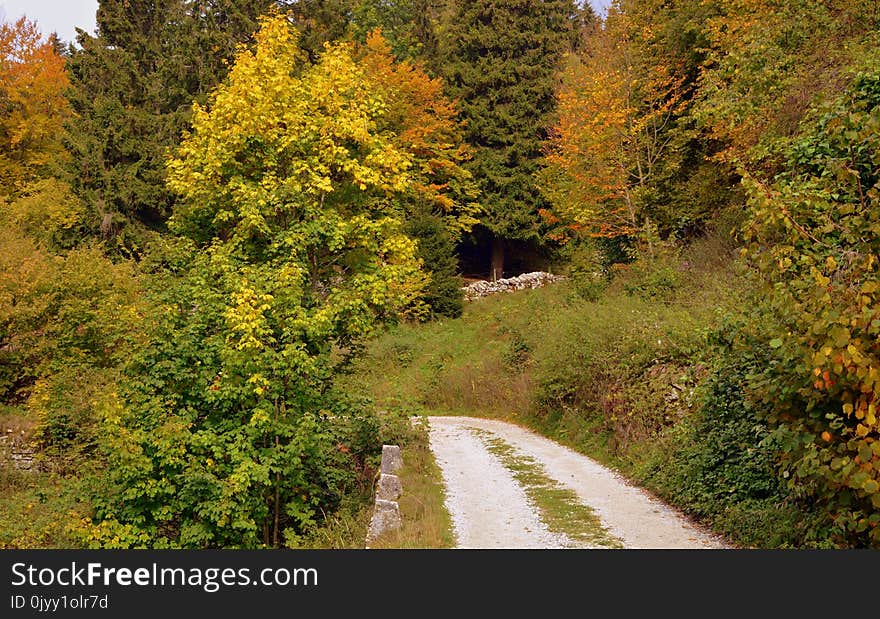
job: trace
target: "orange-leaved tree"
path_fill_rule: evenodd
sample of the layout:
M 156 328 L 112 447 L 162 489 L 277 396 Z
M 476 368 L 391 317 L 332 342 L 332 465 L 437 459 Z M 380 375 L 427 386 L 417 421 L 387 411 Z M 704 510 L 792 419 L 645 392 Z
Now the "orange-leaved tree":
M 378 121 L 378 129 L 389 133 L 396 147 L 409 155 L 413 165 L 410 171 L 411 182 L 406 192 L 397 199 L 405 215 L 406 233 L 418 242 L 418 254 L 431 278 L 425 290 L 424 299 L 434 315 L 457 316 L 463 311 L 462 283 L 455 253 L 455 243 L 478 222 L 480 206 L 476 199 L 478 191 L 474 177 L 463 165 L 472 155 L 463 138 L 463 126 L 458 116 L 455 102 L 444 96 L 444 82 L 440 79 L 431 77 L 420 63 L 394 59 L 390 45 L 378 29 L 368 34 L 365 44 L 359 48 L 360 62 L 375 91 L 383 97 L 386 111 Z
M 59 138 L 63 123 L 70 111 L 63 93 L 68 84 L 63 58 L 57 53 L 52 41 L 43 39 L 35 23 L 23 17 L 14 23 L 0 22 L 0 195 L 17 195 L 27 183 L 43 175 L 48 164 L 63 151 Z
M 542 188 L 553 204 L 553 212 L 547 216 L 561 221 L 571 229 L 593 236 L 646 236 L 652 227 L 642 208 L 643 194 L 649 190 L 657 166 L 666 153 L 672 139 L 669 128 L 684 106 L 685 88 L 675 69 L 658 56 L 649 52 L 650 26 L 632 16 L 614 2 L 603 26 L 591 34 L 581 55 L 569 57 L 558 95 L 558 120 L 546 148 L 548 166 L 542 177 Z
M 388 42 L 378 29 L 368 34 L 362 52 L 362 63 L 369 78 L 376 82 L 377 88 L 385 98 L 387 109 L 383 122 L 384 128 L 396 133 L 396 145 L 412 156 L 415 170 L 410 199 L 417 204 L 427 207 L 442 217 L 450 231 L 456 236 L 471 229 L 478 221 L 479 204 L 475 201 L 476 186 L 470 173 L 462 166 L 471 156 L 468 146 L 462 141 L 462 129 L 455 103 L 443 94 L 443 80 L 431 77 L 420 63 L 396 60 Z

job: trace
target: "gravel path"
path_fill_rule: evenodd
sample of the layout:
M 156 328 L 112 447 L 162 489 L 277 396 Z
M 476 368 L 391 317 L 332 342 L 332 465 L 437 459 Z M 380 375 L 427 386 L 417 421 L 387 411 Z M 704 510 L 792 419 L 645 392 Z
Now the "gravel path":
M 431 447 L 442 471 L 446 487 L 446 501 L 452 517 L 458 548 L 560 548 L 565 546 L 565 539 L 550 532 L 530 506 L 524 491 L 497 458 L 488 451 L 482 441 L 463 424 L 447 424 L 429 417 Z
M 492 433 L 542 465 L 546 474 L 564 487 L 571 489 L 585 505 L 592 507 L 608 531 L 621 540 L 626 548 L 657 549 L 727 548 L 721 539 L 697 527 L 673 509 L 657 500 L 644 491 L 627 483 L 621 476 L 589 458 L 519 426 L 495 420 L 460 417 L 429 417 L 431 448 L 441 469 L 446 488 L 446 505 L 451 515 L 458 546 L 462 548 L 561 548 L 574 546 L 565 536 L 553 533 L 543 524 L 513 476 L 469 428 L 478 428 Z

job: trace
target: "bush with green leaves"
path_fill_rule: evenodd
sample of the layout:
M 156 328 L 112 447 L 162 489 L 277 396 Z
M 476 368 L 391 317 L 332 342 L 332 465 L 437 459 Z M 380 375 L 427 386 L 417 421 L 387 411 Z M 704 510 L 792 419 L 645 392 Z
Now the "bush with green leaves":
M 112 263 L 97 246 L 81 247 L 60 255 L 50 252 L 43 243 L 51 245 L 54 222 L 51 213 L 42 227 L 37 226 L 35 211 L 26 226 L 12 218 L 5 220 L 0 236 L 0 402 L 20 406 L 32 422 L 36 441 L 51 467 L 66 470 L 94 453 L 96 417 L 94 411 L 94 398 L 113 387 L 115 370 L 137 345 L 146 310 L 141 294 L 140 282 L 130 262 Z
M 563 251 L 568 264 L 568 275 L 577 293 L 587 301 L 595 302 L 599 299 L 607 286 L 610 273 L 604 263 L 606 259 L 597 242 L 591 239 L 579 239 L 569 242 Z
M 452 236 L 446 224 L 441 217 L 433 213 L 416 211 L 408 216 L 404 229 L 408 235 L 419 243 L 417 254 L 430 274 L 430 281 L 426 286 L 422 299 L 430 307 L 431 315 L 455 318 L 462 315 L 464 304 L 463 281 L 460 275 Z
M 751 215 L 743 234 L 749 243 L 746 253 L 763 282 L 773 320 L 759 328 L 759 345 L 773 355 L 751 382 L 752 397 L 766 412 L 783 456 L 784 471 L 792 490 L 802 492 L 823 509 L 839 545 L 880 546 L 880 418 L 875 399 L 880 383 L 880 258 L 880 68 L 876 58 L 851 80 L 849 87 L 835 99 L 814 110 L 802 126 L 801 136 L 787 149 L 788 169 L 769 184 L 746 178 Z
M 665 433 L 664 437 L 649 450 L 649 456 L 638 462 L 635 473 L 640 481 L 660 493 L 669 501 L 708 522 L 740 544 L 766 548 L 827 544 L 815 517 L 809 517 L 810 509 L 790 494 L 777 466 L 778 446 L 761 410 L 751 407 L 745 392 L 749 376 L 762 366 L 762 360 L 722 352 L 717 366 L 699 386 L 695 411 Z

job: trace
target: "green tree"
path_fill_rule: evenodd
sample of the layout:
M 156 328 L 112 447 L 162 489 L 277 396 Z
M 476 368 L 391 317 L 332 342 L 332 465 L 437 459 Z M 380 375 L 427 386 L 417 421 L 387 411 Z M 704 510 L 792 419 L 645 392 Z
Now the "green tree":
M 75 207 L 79 205 L 53 178 L 39 183 L 38 191 L 15 202 L 13 211 L 0 214 L 0 386 L 0 403 L 28 409 L 26 418 L 35 424 L 34 437 L 43 449 L 41 453 L 57 471 L 81 464 L 85 455 L 95 456 L 96 420 L 94 400 L 113 387 L 117 368 L 142 341 L 137 339 L 147 315 L 140 292 L 140 284 L 130 263 L 114 263 L 104 256 L 100 247 L 86 246 L 58 253 L 56 232 L 63 229 Z M 21 218 L 22 212 L 33 217 Z
M 81 49 L 74 50 L 67 63 L 72 87 L 68 95 L 76 117 L 69 123 L 66 144 L 73 158 L 66 177 L 74 190 L 94 211 L 92 229 L 110 238 L 129 223 L 160 229 L 171 212 L 175 198 L 165 185 L 165 151 L 179 143 L 181 133 L 189 126 L 193 98 L 201 100 L 225 75 L 237 44 L 246 40 L 256 28 L 256 18 L 270 7 L 272 0 L 100 0 L 97 16 L 97 37 L 80 31 L 78 39 Z M 129 235 L 120 242 L 130 249 L 140 243 Z
M 480 187 L 484 214 L 480 221 L 493 235 L 492 278 L 501 278 L 504 270 L 504 241 L 511 239 L 538 241 L 541 209 L 548 207 L 533 179 L 542 165 L 542 145 L 553 123 L 555 80 L 564 54 L 574 46 L 577 33 L 578 10 L 574 2 L 567 0 L 537 0 L 461 1 L 455 4 L 444 27 L 440 43 L 440 70 L 447 82 L 449 93 L 459 101 L 461 114 L 466 123 L 466 139 L 473 149 L 473 158 L 469 166 Z
M 311 62 L 315 62 L 319 58 L 323 51 L 324 44 L 341 40 L 349 36 L 353 10 L 358 4 L 358 0 L 296 0 L 280 3 L 287 6 L 295 26 L 300 33 L 299 47 L 306 53 Z
M 398 197 L 410 188 L 412 157 L 395 146 L 395 135 L 379 129 L 388 105 L 346 45 L 328 46 L 317 65 L 306 64 L 286 15 L 265 17 L 253 51 L 241 50 L 229 75 L 204 106 L 194 105 L 193 126 L 169 163 L 168 186 L 181 197 L 169 225 L 185 238 L 174 262 L 182 276 L 166 272 L 157 289 L 157 325 L 149 345 L 130 364 L 120 395 L 104 398 L 104 444 L 110 461 L 105 488 L 95 499 L 95 520 L 83 524 L 90 544 L 106 546 L 244 547 L 292 545 L 352 488 L 360 449 L 354 449 L 348 428 L 362 427 L 363 414 L 334 402 L 326 392 L 337 366 L 380 322 L 395 319 L 416 303 L 424 285 L 413 241 L 404 233 Z
M 324 43 L 345 40 L 353 40 L 363 43 L 370 32 L 380 29 L 389 42 L 396 57 L 401 59 L 420 60 L 430 63 L 435 57 L 437 49 L 436 30 L 439 22 L 450 4 L 449 0 L 288 0 L 277 3 L 288 8 L 301 35 L 300 46 L 314 62 L 322 52 Z
M 448 0 L 359 0 L 353 12 L 353 34 L 357 40 L 365 40 L 367 34 L 377 29 L 381 30 L 383 35 L 389 42 L 395 57 L 402 59 L 420 60 L 428 66 L 433 66 L 437 58 L 438 45 L 437 30 L 452 3 Z
M 88 434 L 92 424 L 89 388 L 104 381 L 104 371 L 114 367 L 124 348 L 122 340 L 133 322 L 128 310 L 136 295 L 137 285 L 127 265 L 111 265 L 94 246 L 72 249 L 80 243 L 85 217 L 82 205 L 64 182 L 50 176 L 56 163 L 63 158 L 62 136 L 63 122 L 71 113 L 63 94 L 68 82 L 56 40 L 43 41 L 35 25 L 23 18 L 14 24 L 0 23 L 0 105 L 3 109 L 0 133 L 0 282 L 0 403 L 18 405 L 26 403 L 43 442 L 70 448 L 76 436 Z M 68 380 L 64 389 L 57 388 L 64 373 Z

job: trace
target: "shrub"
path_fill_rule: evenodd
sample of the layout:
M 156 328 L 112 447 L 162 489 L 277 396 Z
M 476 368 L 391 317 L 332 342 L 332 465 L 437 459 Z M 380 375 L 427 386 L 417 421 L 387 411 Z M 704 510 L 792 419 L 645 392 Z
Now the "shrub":
M 567 252 L 569 261 L 568 275 L 576 292 L 584 299 L 591 302 L 598 301 L 608 284 L 608 271 L 604 262 L 604 255 L 594 242 L 588 241 L 579 241 Z
M 814 111 L 802 127 L 802 136 L 788 148 L 789 169 L 770 184 L 746 178 L 751 215 L 744 234 L 749 243 L 747 254 L 760 277 L 766 282 L 765 296 L 772 311 L 772 322 L 755 327 L 753 339 L 744 343 L 771 353 L 769 362 L 751 380 L 751 394 L 758 406 L 765 407 L 784 459 L 785 474 L 793 491 L 799 491 L 822 508 L 841 545 L 880 546 L 880 419 L 875 400 L 880 382 L 880 282 L 877 257 L 880 253 L 880 167 L 876 164 L 880 145 L 880 72 L 875 61 L 872 68 L 857 75 L 842 96 Z
M 828 544 L 821 521 L 810 507 L 789 491 L 778 465 L 779 444 L 762 411 L 751 406 L 745 392 L 750 377 L 762 363 L 761 359 L 743 357 L 723 351 L 718 358 L 719 366 L 699 385 L 695 410 L 667 432 L 636 465 L 635 474 L 639 480 L 675 504 L 711 523 L 738 543 L 765 548 Z

